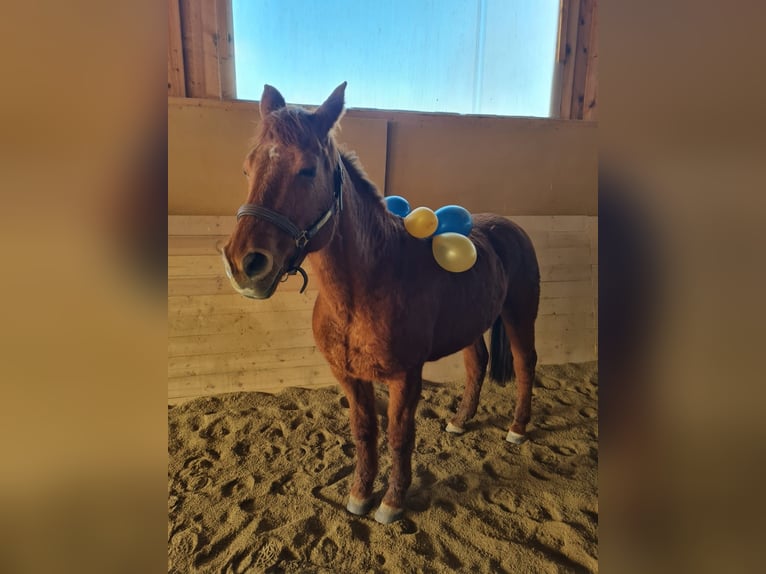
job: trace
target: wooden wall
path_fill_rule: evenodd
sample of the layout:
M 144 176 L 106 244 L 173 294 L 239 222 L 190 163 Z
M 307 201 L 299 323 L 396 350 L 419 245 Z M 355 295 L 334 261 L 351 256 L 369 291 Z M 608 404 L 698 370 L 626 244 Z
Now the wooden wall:
M 461 204 L 473 212 L 491 211 L 508 215 L 597 215 L 597 128 L 594 122 L 522 118 L 507 118 L 361 110 L 349 110 L 342 120 L 339 139 L 358 154 L 370 177 L 385 193 L 405 196 L 413 206 L 424 205 L 436 208 L 449 203 Z M 175 215 L 221 215 L 235 212 L 244 199 L 245 189 L 241 166 L 259 118 L 258 105 L 253 102 L 230 102 L 185 98 L 169 98 L 168 109 L 168 199 L 169 213 Z
M 168 398 L 173 403 L 198 396 L 243 390 L 273 392 L 290 385 L 312 388 L 336 383 L 314 343 L 311 328 L 311 315 L 316 294 L 316 281 L 310 281 L 308 291 L 299 294 L 300 279 L 290 278 L 269 301 L 248 300 L 233 291 L 224 273 L 218 249 L 232 229 L 235 217 L 229 216 L 170 216 L 168 244 Z M 511 218 L 527 230 L 536 246 L 542 274 L 541 308 L 536 331 L 540 364 L 589 361 L 596 358 L 597 253 L 596 216 L 519 216 Z M 462 357 L 458 354 L 427 365 L 424 376 L 436 381 L 463 381 Z
M 597 177 L 596 126 L 593 122 L 515 118 L 495 118 L 351 110 L 343 120 L 339 138 L 358 153 L 371 177 L 386 193 L 405 195 L 412 204 L 436 208 L 454 201 L 473 211 L 491 211 L 507 215 L 527 229 L 535 244 L 542 267 L 542 300 L 537 332 L 540 363 L 580 362 L 596 359 L 597 281 Z M 258 120 L 257 104 L 169 97 L 168 174 L 169 233 L 168 242 L 168 394 L 172 403 L 203 395 L 242 390 L 276 391 L 287 386 L 316 387 L 335 383 L 314 344 L 309 324 L 316 291 L 298 294 L 299 280 L 292 278 L 268 301 L 251 301 L 234 293 L 224 274 L 217 248 L 231 229 L 237 207 L 242 203 L 246 192 L 241 163 Z M 459 355 L 428 365 L 424 374 L 433 381 L 462 380 L 463 374 Z

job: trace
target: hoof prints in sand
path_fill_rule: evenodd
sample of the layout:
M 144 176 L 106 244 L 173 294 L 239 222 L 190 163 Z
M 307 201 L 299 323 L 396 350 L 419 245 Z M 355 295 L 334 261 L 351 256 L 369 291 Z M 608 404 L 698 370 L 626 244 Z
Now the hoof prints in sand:
M 337 389 L 303 390 L 291 388 L 277 395 L 237 393 L 192 401 L 169 409 L 169 571 L 174 572 L 317 572 L 358 571 L 593 572 L 597 570 L 597 423 L 597 372 L 595 364 L 539 367 L 527 443 L 515 447 L 504 440 L 514 407 L 513 386 L 500 387 L 488 380 L 484 385 L 479 409 L 463 436 L 442 431 L 462 390 L 462 384 L 426 384 L 418 413 L 416 451 L 413 458 L 413 482 L 408 494 L 406 516 L 394 525 L 380 526 L 370 514 L 357 518 L 344 509 L 353 472 L 354 449 L 349 432 L 345 399 Z M 380 475 L 375 487 L 376 501 L 383 495 L 390 466 L 385 429 L 381 429 Z M 378 388 L 377 404 L 386 403 L 385 390 Z

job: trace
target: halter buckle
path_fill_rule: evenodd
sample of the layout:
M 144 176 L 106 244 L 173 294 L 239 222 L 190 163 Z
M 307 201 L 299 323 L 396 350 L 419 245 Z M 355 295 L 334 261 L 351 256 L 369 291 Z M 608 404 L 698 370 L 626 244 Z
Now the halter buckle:
M 303 250 L 307 245 L 309 241 L 309 238 L 306 231 L 304 231 L 295 239 L 295 243 L 298 249 Z

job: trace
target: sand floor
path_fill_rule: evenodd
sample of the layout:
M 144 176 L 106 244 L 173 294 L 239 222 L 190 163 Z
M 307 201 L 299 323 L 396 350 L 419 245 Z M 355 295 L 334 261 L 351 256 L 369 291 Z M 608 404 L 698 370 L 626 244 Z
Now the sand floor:
M 425 383 L 417 415 L 413 478 L 404 519 L 388 526 L 379 525 L 371 515 L 356 517 L 344 510 L 355 456 L 347 419 L 347 403 L 338 387 L 316 390 L 288 389 L 278 394 L 236 393 L 198 399 L 169 409 L 169 499 L 168 545 L 169 571 L 232 573 L 258 572 L 335 573 L 380 572 L 529 572 L 597 572 L 598 488 L 597 363 L 539 367 L 533 399 L 533 415 L 527 443 L 517 447 L 504 440 L 513 406 L 513 382 L 503 387 L 487 379 L 477 414 L 461 437 L 443 431 L 463 392 L 460 384 Z M 382 450 L 376 496 L 382 496 L 390 464 L 384 428 L 379 440 Z M 378 387 L 378 413 L 385 413 L 386 390 Z

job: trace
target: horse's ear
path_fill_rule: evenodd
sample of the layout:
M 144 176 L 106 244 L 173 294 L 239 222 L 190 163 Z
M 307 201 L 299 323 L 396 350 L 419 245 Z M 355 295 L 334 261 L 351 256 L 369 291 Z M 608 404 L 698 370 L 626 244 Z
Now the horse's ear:
M 340 118 L 343 112 L 344 104 L 344 95 L 347 82 L 343 81 L 332 93 L 327 99 L 314 113 L 317 129 L 323 137 L 326 135 Z
M 271 85 L 265 84 L 264 87 L 260 102 L 260 112 L 262 119 L 272 112 L 281 108 L 285 107 L 286 103 L 283 97 L 279 91 Z

